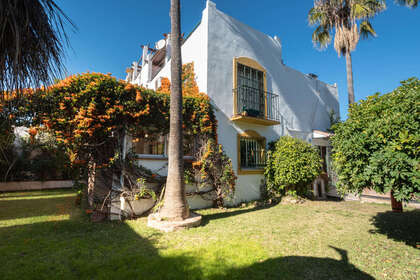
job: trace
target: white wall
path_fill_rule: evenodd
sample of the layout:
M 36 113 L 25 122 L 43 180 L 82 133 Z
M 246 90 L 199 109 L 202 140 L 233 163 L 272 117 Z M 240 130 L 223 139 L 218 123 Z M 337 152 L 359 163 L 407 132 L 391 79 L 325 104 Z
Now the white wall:
M 208 24 L 207 17 L 207 10 L 204 10 L 201 22 L 199 24 L 184 43 L 181 48 L 182 58 L 182 64 L 194 62 L 195 72 L 196 76 L 197 84 L 201 92 L 206 92 L 207 86 L 207 46 L 208 48 L 207 37 Z M 170 60 L 161 70 L 152 81 L 142 84 L 148 88 L 156 90 L 155 86 L 157 80 L 163 77 L 171 79 L 170 66 Z
M 282 64 L 282 48 L 279 41 L 248 26 L 217 10 L 215 3 L 209 2 L 207 9 L 209 23 L 208 36 L 208 84 L 207 93 L 210 97 L 217 111 L 216 115 L 219 122 L 218 133 L 220 141 L 232 161 L 236 171 L 238 166 L 237 151 L 237 134 L 249 129 L 254 130 L 267 139 L 267 143 L 277 139 L 283 135 L 292 135 L 310 141 L 311 134 L 313 129 L 325 130 L 330 126 L 329 113 L 332 109 L 339 114 L 339 109 L 337 88 L 311 78 L 289 67 Z M 260 63 L 267 70 L 267 91 L 280 95 L 280 110 L 284 119 L 280 125 L 268 127 L 257 125 L 232 123 L 230 119 L 233 114 L 233 57 L 248 57 Z M 235 203 L 259 198 L 259 191 L 262 175 L 239 175 Z
M 211 99 L 218 122 L 218 129 L 219 141 L 232 161 L 236 173 L 238 169 L 237 148 L 237 134 L 250 129 L 255 131 L 266 138 L 267 142 L 273 141 L 284 135 L 291 135 L 311 142 L 312 129 L 325 130 L 330 126 L 329 113 L 332 109 L 339 115 L 338 91 L 336 87 L 311 78 L 300 72 L 282 64 L 282 47 L 280 41 L 262 33 L 238 21 L 218 10 L 213 2 L 208 1 L 200 24 L 182 46 L 182 56 L 183 64 L 194 61 L 197 80 L 200 91 L 207 93 Z M 282 124 L 270 127 L 258 125 L 233 123 L 229 120 L 233 114 L 233 57 L 249 57 L 260 63 L 267 71 L 267 90 L 280 96 L 280 110 L 283 117 Z M 262 175 L 239 175 L 234 201 L 227 204 L 234 204 L 259 198 Z M 142 85 L 155 89 L 155 81 L 161 77 L 170 77 L 170 62 L 158 74 L 153 81 Z M 163 162 L 144 161 L 143 165 L 156 170 Z

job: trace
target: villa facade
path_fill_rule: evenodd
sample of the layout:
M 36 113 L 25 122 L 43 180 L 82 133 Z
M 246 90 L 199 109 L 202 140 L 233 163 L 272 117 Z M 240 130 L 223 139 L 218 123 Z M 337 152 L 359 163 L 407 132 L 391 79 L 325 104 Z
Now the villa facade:
M 328 135 L 325 131 L 330 127 L 330 113 L 339 114 L 339 106 L 337 86 L 324 83 L 313 74 L 304 74 L 284 64 L 282 57 L 282 44 L 277 36 L 271 37 L 256 30 L 218 10 L 215 3 L 208 1 L 206 7 L 203 11 L 201 21 L 190 35 L 186 37 L 182 45 L 182 63 L 193 62 L 199 89 L 208 95 L 214 108 L 218 123 L 218 139 L 231 159 L 238 177 L 235 198 L 232 204 L 258 199 L 260 195 L 260 189 L 265 161 L 264 152 L 267 148 L 267 144 L 286 134 L 303 139 L 314 145 L 321 146 L 321 154 L 326 160 L 329 156 Z M 155 90 L 159 88 L 163 77 L 170 78 L 170 68 L 171 56 L 170 35 L 166 35 L 164 39 L 158 42 L 154 48 L 144 45 L 142 59 L 132 64 L 126 80 L 131 83 Z M 141 164 L 159 173 L 166 173 L 166 136 L 161 136 L 157 142 L 152 145 L 145 140 L 136 145 L 135 149 L 139 156 Z M 206 207 L 205 202 L 195 201 L 189 199 L 191 208 Z M 330 168 L 327 160 L 326 170 Z

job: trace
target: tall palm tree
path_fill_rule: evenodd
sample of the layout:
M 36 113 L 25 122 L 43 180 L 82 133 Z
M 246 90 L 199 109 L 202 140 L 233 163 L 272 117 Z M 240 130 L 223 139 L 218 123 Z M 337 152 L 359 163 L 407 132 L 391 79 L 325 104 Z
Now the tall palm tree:
M 309 23 L 317 26 L 312 36 L 313 42 L 323 48 L 327 47 L 331 42 L 334 36 L 334 47 L 340 57 L 342 54 L 346 59 L 347 80 L 348 94 L 348 100 L 349 104 L 355 103 L 351 52 L 355 50 L 360 38 L 365 38 L 376 35 L 375 31 L 372 26 L 370 19 L 385 9 L 386 7 L 384 0 L 314 0 L 314 6 L 309 12 Z
M 180 10 L 180 0 L 171 0 L 171 8 L 170 12 L 171 18 L 171 86 L 170 113 L 170 128 L 168 154 L 168 174 L 165 191 L 163 205 L 159 213 L 161 217 L 173 220 L 183 220 L 189 217 L 189 209 L 186 199 L 185 190 L 183 160 L 183 143 L 182 120 L 182 81 L 181 77 L 182 71 L 181 45 Z
M 418 5 L 418 0 L 394 0 L 401 5 L 404 5 L 412 8 L 416 8 Z
M 0 93 L 4 90 L 15 90 L 51 82 L 55 77 L 59 77 L 64 68 L 62 62 L 65 45 L 68 43 L 67 36 L 64 29 L 64 24 L 69 23 L 71 27 L 75 29 L 74 25 L 71 21 L 57 5 L 53 0 L 0 0 Z

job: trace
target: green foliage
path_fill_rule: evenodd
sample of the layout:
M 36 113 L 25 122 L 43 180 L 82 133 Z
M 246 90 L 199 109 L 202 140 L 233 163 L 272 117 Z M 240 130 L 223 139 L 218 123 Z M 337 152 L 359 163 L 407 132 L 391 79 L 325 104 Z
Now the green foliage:
M 200 156 L 200 161 L 193 163 L 193 165 L 198 171 L 200 177 L 200 188 L 204 190 L 211 190 L 215 195 L 213 200 L 216 206 L 221 207 L 224 205 L 224 199 L 232 199 L 235 190 L 236 180 L 237 178 L 233 169 L 231 160 L 224 151 L 222 145 L 217 144 L 215 140 L 209 139 L 201 151 L 205 152 Z
M 266 181 L 268 192 L 272 194 L 284 194 L 286 191 L 288 194 L 299 195 L 303 195 L 306 193 L 307 187 L 320 173 L 322 169 L 322 160 L 318 152 L 315 148 L 305 141 L 287 136 L 281 138 L 272 146 L 273 148 L 268 152 L 267 163 L 265 170 Z
M 165 134 L 169 132 L 169 114 L 170 94 L 159 93 L 129 84 L 108 75 L 97 73 L 86 73 L 79 75 L 71 76 L 50 87 L 47 91 L 37 90 L 33 91 L 27 99 L 26 107 L 32 113 L 33 125 L 37 125 L 54 133 L 57 141 L 65 146 L 73 163 L 86 164 L 90 159 L 102 167 L 112 163 L 112 158 L 116 155 L 114 150 L 123 134 L 127 132 L 135 137 L 142 137 L 146 134 Z M 183 97 L 183 118 L 188 124 L 184 129 L 184 133 L 189 135 L 200 134 L 212 138 L 216 138 L 216 120 L 208 98 L 204 95 Z
M 420 148 L 420 83 L 418 79 L 413 78 L 403 82 L 401 86 L 392 92 L 382 96 L 378 93 L 352 106 L 349 110 L 348 119 L 344 122 L 337 124 L 334 128 L 335 134 L 332 138 L 334 167 L 337 171 L 339 180 L 336 187 L 341 193 L 362 192 L 364 188 L 371 188 L 380 193 L 384 193 L 393 190 L 396 200 L 408 200 L 420 195 L 420 164 L 419 160 Z
M 13 166 L 16 160 L 16 154 L 13 148 L 13 142 L 15 138 L 13 131 L 13 128 L 9 120 L 2 110 L 2 108 L 0 105 L 0 181 L 6 180 L 10 171 L 10 167 Z
M 6 165 L 6 170 L 1 165 L 0 173 L 1 179 L 5 181 L 21 181 L 34 180 L 36 181 L 77 179 L 79 175 L 79 169 L 71 166 L 70 161 L 62 146 L 56 144 L 55 139 L 46 133 L 42 132 L 36 137 L 31 137 L 18 138 L 19 144 L 19 152 L 17 152 L 17 148 L 15 145 L 11 144 L 8 150 L 9 156 L 13 157 L 13 161 Z

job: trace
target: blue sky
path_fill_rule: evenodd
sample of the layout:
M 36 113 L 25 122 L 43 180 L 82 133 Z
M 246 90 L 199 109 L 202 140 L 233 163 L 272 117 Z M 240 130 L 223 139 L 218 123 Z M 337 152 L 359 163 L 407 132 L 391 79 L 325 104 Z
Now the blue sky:
M 152 1 L 140 0 L 56 0 L 57 3 L 78 27 L 78 31 L 69 35 L 72 49 L 67 52 L 66 66 L 69 73 L 79 73 L 89 71 L 110 73 L 119 78 L 125 78 L 125 70 L 131 63 L 140 57 L 140 45 L 150 43 L 151 45 L 162 38 L 162 34 L 170 32 L 169 0 L 156 0 Z M 341 117 L 345 118 L 347 110 L 347 94 L 345 64 L 345 58 L 339 58 L 331 46 L 323 52 L 314 48 L 311 39 L 313 28 L 308 26 L 307 13 L 313 4 L 313 0 L 280 1 L 276 0 L 214 0 L 218 9 L 251 26 L 271 36 L 276 35 L 281 38 L 283 45 L 283 58 L 286 64 L 305 73 L 317 73 L 321 80 L 330 83 L 337 83 L 339 88 Z M 400 81 L 415 76 L 420 78 L 420 7 L 414 10 L 395 5 L 392 0 L 387 0 L 388 9 L 374 19 L 374 26 L 378 34 L 376 38 L 361 41 L 353 55 L 353 65 L 356 99 L 359 100 L 377 92 L 386 93 L 398 87 Z M 188 34 L 201 19 L 201 12 L 205 6 L 205 0 L 181 0 L 182 10 L 182 32 Z

